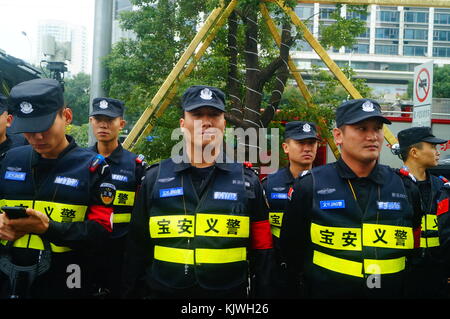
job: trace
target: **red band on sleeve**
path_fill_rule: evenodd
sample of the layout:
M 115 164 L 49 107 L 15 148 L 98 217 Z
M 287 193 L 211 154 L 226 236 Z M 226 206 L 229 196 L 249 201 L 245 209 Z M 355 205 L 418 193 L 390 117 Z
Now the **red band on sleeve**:
M 420 246 L 421 230 L 421 226 L 417 227 L 419 228 L 413 229 L 414 246 L 414 248 L 419 248 Z
M 438 203 L 438 208 L 436 214 L 438 216 L 447 212 L 448 212 L 448 198 L 446 198 Z
M 268 220 L 263 220 L 265 221 L 251 222 L 251 249 L 269 249 L 273 247 L 272 239 L 271 228 L 270 224 Z
M 437 212 L 436 216 L 437 215 L 438 216 L 449 211 L 449 199 L 447 198 L 438 203 Z
M 112 218 L 113 208 L 111 207 L 107 207 L 99 205 L 94 205 L 89 207 L 90 211 L 88 214 L 88 220 L 93 220 L 97 222 L 105 228 L 108 232 L 112 232 Z

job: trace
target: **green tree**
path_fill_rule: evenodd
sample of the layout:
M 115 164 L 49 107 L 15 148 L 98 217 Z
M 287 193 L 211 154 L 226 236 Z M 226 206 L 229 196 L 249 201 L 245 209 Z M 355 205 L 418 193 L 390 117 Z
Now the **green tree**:
M 237 7 L 228 19 L 226 27 L 222 28 L 194 71 L 178 90 L 180 95 L 188 85 L 199 84 L 206 84 L 220 87 L 229 95 L 226 118 L 228 123 L 237 127 L 268 127 L 279 106 L 289 75 L 286 63 L 290 47 L 298 40 L 302 38 L 302 33 L 295 30 L 281 9 L 273 3 L 266 4 L 273 14 L 278 25 L 282 31 L 282 45 L 278 49 L 272 38 L 259 11 L 259 0 L 240 0 Z M 197 0 L 131 0 L 132 4 L 137 6 L 137 10 L 121 14 L 121 24 L 124 29 L 134 31 L 136 39 L 125 39 L 116 44 L 111 54 L 104 60 L 111 74 L 106 84 L 110 96 L 125 100 L 127 107 L 127 118 L 130 128 L 146 107 L 197 32 L 197 26 L 202 22 L 201 15 L 208 15 L 212 8 L 218 5 L 218 0 L 203 1 Z M 327 27 L 321 36 L 326 46 L 353 46 L 354 36 L 363 32 L 365 22 L 354 19 L 350 23 L 338 18 L 334 27 L 341 31 L 333 33 L 333 26 Z M 178 122 L 171 117 L 177 113 L 175 105 L 179 99 L 175 99 L 172 104 L 173 111 L 166 111 L 158 123 L 166 129 L 178 126 Z M 151 143 L 143 142 L 142 151 L 148 150 L 149 144 L 157 145 L 157 137 Z M 294 6 L 297 1 L 286 1 L 287 5 Z M 147 152 L 150 157 L 154 156 Z
M 85 123 L 88 123 L 89 108 L 90 96 L 90 76 L 83 73 L 79 73 L 72 78 L 65 80 L 64 96 L 67 106 L 71 108 L 73 112 L 73 119 L 72 123 L 79 126 Z
M 434 66 L 433 76 L 433 97 L 438 98 L 450 98 L 450 65 L 445 65 L 441 67 Z

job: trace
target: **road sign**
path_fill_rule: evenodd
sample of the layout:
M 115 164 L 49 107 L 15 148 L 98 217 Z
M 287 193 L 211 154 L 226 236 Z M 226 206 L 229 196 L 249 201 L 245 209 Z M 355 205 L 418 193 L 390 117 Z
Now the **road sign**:
M 416 67 L 415 68 L 414 76 L 413 101 L 414 106 L 413 111 L 413 117 L 412 126 L 431 126 L 432 87 L 433 85 L 433 60 L 423 64 Z

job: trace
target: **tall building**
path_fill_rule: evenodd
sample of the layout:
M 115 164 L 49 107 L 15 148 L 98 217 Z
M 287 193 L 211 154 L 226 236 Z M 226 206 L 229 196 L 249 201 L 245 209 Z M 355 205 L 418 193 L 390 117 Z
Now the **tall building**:
M 115 0 L 113 4 L 113 15 L 112 38 L 112 42 L 113 44 L 117 42 L 122 38 L 135 39 L 136 37 L 135 33 L 131 31 L 127 30 L 123 30 L 120 26 L 120 22 L 119 20 L 121 12 L 128 11 L 132 11 L 133 7 L 129 0 Z
M 358 73 L 357 77 L 366 79 L 368 84 L 379 99 L 386 102 L 392 102 L 407 92 L 408 82 L 413 79 L 414 67 L 428 61 L 433 60 L 435 65 L 440 66 L 450 63 L 450 9 L 414 7 L 386 6 L 369 5 L 366 14 L 357 14 L 347 12 L 346 5 L 342 7 L 340 14 L 345 17 L 356 17 L 366 22 L 366 31 L 357 37 L 357 44 L 351 48 L 332 48 L 329 52 L 330 57 L 341 67 L 349 65 Z M 334 23 L 330 13 L 335 10 L 335 5 L 315 4 L 300 4 L 294 10 L 305 23 L 317 38 L 321 27 Z M 306 42 L 301 42 L 291 54 L 300 69 L 305 70 L 311 69 L 311 65 L 325 66 L 319 57 Z
M 53 37 L 54 41 L 59 44 L 66 43 L 70 43 L 70 61 L 66 61 L 69 75 L 74 75 L 81 72 L 86 73 L 90 73 L 88 66 L 87 32 L 85 26 L 70 25 L 63 21 L 53 20 L 45 20 L 39 22 L 37 36 L 37 44 L 36 59 L 35 63 L 39 64 L 41 60 L 46 60 L 50 59 L 44 55 L 46 47 L 45 43 L 47 36 Z

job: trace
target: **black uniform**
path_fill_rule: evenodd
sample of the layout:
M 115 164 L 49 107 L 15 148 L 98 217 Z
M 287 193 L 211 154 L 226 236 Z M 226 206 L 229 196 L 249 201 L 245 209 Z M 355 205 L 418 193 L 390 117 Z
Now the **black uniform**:
M 111 171 L 112 182 L 116 187 L 116 196 L 113 205 L 113 228 L 111 238 L 96 257 L 98 266 L 95 278 L 97 282 L 94 294 L 103 293 L 111 298 L 119 298 L 121 295 L 121 291 L 124 251 L 132 212 L 135 201 L 142 179 L 145 174 L 145 170 L 146 164 L 143 160 L 143 155 L 138 156 L 124 149 L 120 143 L 117 148 L 106 159 Z M 96 153 L 98 152 L 97 143 L 88 149 Z
M 277 298 L 281 298 L 288 297 L 287 290 L 288 285 L 287 281 L 286 266 L 285 261 L 281 254 L 279 238 L 282 225 L 283 217 L 286 211 L 288 200 L 288 192 L 294 183 L 294 179 L 288 167 L 278 170 L 277 172 L 266 177 L 262 180 L 262 184 L 269 203 L 269 219 L 271 226 L 271 231 L 273 236 L 276 264 L 274 284 L 276 287 L 276 291 L 274 295 Z
M 259 180 L 253 171 L 235 163 L 218 163 L 206 168 L 197 168 L 185 163 L 176 164 L 169 158 L 150 168 L 146 175 L 132 215 L 127 252 L 125 281 L 130 285 L 127 290 L 126 297 L 175 298 L 242 298 L 247 296 L 248 275 L 249 265 L 252 281 L 251 292 L 253 296 L 263 297 L 269 295 L 270 264 L 272 260 L 272 242 L 268 217 L 268 209 Z
M 6 140 L 2 143 L 0 145 L 0 155 L 4 154 L 6 152 L 10 149 L 20 146 L 26 145 L 28 144 L 26 140 L 22 135 L 14 134 L 7 134 L 6 136 Z
M 281 231 L 281 246 L 287 262 L 290 283 L 294 283 L 293 291 L 297 291 L 303 275 L 306 289 L 306 296 L 313 298 L 336 298 L 401 297 L 403 293 L 403 271 L 405 267 L 405 257 L 413 251 L 415 240 L 412 232 L 420 226 L 421 209 L 418 190 L 411 180 L 401 178 L 388 167 L 377 164 L 368 177 L 358 178 L 342 159 L 334 163 L 312 169 L 311 173 L 296 180 Z M 380 273 L 380 288 L 369 288 L 377 285 L 377 277 L 368 277 L 374 273 Z
M 2 241 L 0 268 L 2 272 L 0 282 L 1 296 L 5 298 L 13 294 L 10 283 L 14 276 L 12 270 L 22 266 L 27 266 L 26 272 L 19 273 L 14 292 L 22 297 L 41 298 L 62 298 L 87 297 L 86 290 L 89 277 L 89 258 L 98 251 L 111 232 L 111 221 L 112 207 L 107 206 L 114 198 L 114 186 L 110 182 L 110 175 L 107 164 L 97 154 L 78 147 L 72 137 L 66 136 L 70 143 L 56 159 L 44 159 L 28 145 L 12 149 L 5 155 L 0 168 L 0 194 L 4 205 L 30 207 L 47 214 L 50 219 L 49 229 L 43 235 L 26 235 L 13 242 Z M 74 286 L 68 287 L 69 277 L 72 271 L 78 271 L 81 275 L 81 284 L 74 279 Z M 73 265 L 80 268 L 69 268 Z

